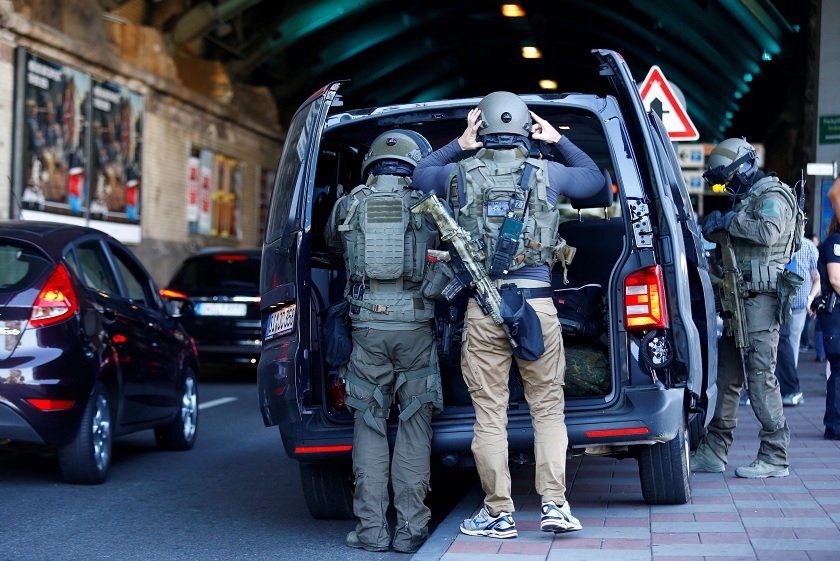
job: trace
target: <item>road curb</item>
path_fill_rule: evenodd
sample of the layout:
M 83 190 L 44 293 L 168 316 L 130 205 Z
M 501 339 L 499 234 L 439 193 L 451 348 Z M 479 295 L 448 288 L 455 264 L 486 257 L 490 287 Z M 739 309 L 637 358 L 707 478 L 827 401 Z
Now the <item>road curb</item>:
M 434 531 L 419 550 L 411 557 L 411 561 L 439 561 L 443 556 L 459 534 L 460 523 L 474 513 L 483 500 L 484 494 L 479 483 L 475 483 L 467 493 L 443 521 L 439 523 Z

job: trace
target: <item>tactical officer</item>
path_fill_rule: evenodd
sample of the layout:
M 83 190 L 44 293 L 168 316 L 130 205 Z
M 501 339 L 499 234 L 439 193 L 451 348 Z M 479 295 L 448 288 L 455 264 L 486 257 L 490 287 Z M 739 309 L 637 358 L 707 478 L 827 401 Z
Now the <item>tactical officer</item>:
M 725 472 L 728 451 L 732 443 L 741 389 L 745 384 L 753 411 L 761 425 L 759 449 L 756 460 L 749 465 L 737 467 L 736 476 L 747 478 L 781 477 L 789 475 L 788 453 L 789 429 L 783 413 L 780 387 L 774 374 L 780 323 L 784 323 L 795 288 L 789 279 L 797 276 L 784 268 L 801 242 L 804 220 L 792 189 L 773 174 L 763 174 L 758 168 L 758 160 L 754 147 L 741 138 L 730 138 L 717 145 L 710 154 L 704 178 L 712 185 L 723 185 L 734 200 L 733 210 L 723 214 L 715 210 L 705 218 L 702 228 L 704 235 L 708 237 L 722 230 L 727 233 L 743 278 L 743 286 L 738 288 L 743 296 L 743 309 L 748 333 L 749 347 L 743 360 L 731 334 L 724 335 L 719 344 L 717 384 L 718 395 L 715 412 L 707 432 L 691 459 L 692 469 L 714 472 Z
M 409 208 L 422 195 L 410 188 L 410 175 L 419 161 L 432 150 L 427 140 L 415 131 L 394 129 L 381 134 L 373 141 L 362 162 L 362 175 L 366 182 L 338 200 L 327 223 L 326 243 L 343 252 L 348 278 L 346 296 L 350 304 L 353 349 L 344 375 L 348 405 L 354 412 L 353 470 L 355 478 L 354 511 L 359 523 L 347 536 L 346 545 L 371 551 L 386 551 L 415 552 L 427 537 L 430 512 L 424 501 L 430 484 L 431 416 L 442 409 L 440 375 L 430 322 L 433 315 L 433 302 L 420 296 L 427 250 L 436 247 L 438 236 L 434 225 L 419 215 L 410 215 Z M 392 464 L 387 436 L 387 420 L 395 395 L 399 402 L 400 411 Z M 386 515 L 389 504 L 389 465 L 398 525 L 391 541 Z
M 421 190 L 447 196 L 459 225 L 485 244 L 487 257 L 483 265 L 501 291 L 526 302 L 534 321 L 541 354 L 526 358 L 513 347 L 504 328 L 483 312 L 474 298 L 470 298 L 465 318 L 461 360 L 462 373 L 474 405 L 476 418 L 472 448 L 485 496 L 484 505 L 478 515 L 461 523 L 460 531 L 466 534 L 508 539 L 517 535 L 508 462 L 507 421 L 509 367 L 514 356 L 517 362 L 534 426 L 536 470 L 536 489 L 542 500 L 541 530 L 552 532 L 580 531 L 581 523 L 572 515 L 565 494 L 565 469 L 568 440 L 565 423 L 563 387 L 565 364 L 561 334 L 551 295 L 551 269 L 564 243 L 556 237 L 559 217 L 556 205 L 560 193 L 573 197 L 589 197 L 604 186 L 604 178 L 594 162 L 546 121 L 533 114 L 519 96 L 505 91 L 488 94 L 467 116 L 467 127 L 461 136 L 425 158 L 415 169 L 413 184 Z M 565 158 L 569 165 L 529 157 L 532 140 L 543 141 Z M 519 233 L 508 243 L 500 243 L 507 218 L 519 222 Z M 500 256 L 503 266 L 502 272 L 494 272 Z

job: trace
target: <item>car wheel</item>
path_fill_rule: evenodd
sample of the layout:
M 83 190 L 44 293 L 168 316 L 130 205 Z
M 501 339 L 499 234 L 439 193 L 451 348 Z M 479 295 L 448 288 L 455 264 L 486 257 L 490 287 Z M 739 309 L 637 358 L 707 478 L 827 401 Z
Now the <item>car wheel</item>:
M 111 410 L 110 397 L 107 389 L 101 382 L 97 382 L 86 405 L 77 434 L 70 443 L 59 448 L 58 453 L 59 466 L 63 480 L 70 483 L 97 484 L 104 482 L 111 462 L 113 437 L 111 422 Z
M 352 470 L 348 464 L 332 464 L 300 463 L 300 471 L 302 486 L 306 503 L 312 517 L 321 520 L 344 520 L 353 519 L 353 495 Z
M 682 416 L 677 434 L 671 441 L 652 445 L 639 446 L 638 460 L 640 477 L 643 496 L 646 503 L 658 505 L 686 504 L 691 499 L 689 449 L 689 433 L 684 415 Z
M 178 413 L 173 421 L 166 425 L 156 427 L 154 431 L 157 444 L 161 449 L 183 451 L 193 448 L 197 435 L 198 413 L 198 390 L 196 377 L 192 369 L 187 369 L 182 387 Z

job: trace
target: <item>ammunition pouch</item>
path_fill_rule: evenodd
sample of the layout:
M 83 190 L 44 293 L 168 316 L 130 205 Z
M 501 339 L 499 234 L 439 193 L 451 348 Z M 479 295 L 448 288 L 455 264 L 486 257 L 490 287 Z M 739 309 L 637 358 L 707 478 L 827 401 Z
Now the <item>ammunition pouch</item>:
M 759 264 L 759 262 L 753 260 L 748 262 L 747 266 L 743 272 L 744 290 L 747 292 L 770 292 L 777 291 L 777 282 L 783 269 L 774 264 Z
M 776 284 L 778 305 L 777 307 L 776 318 L 780 326 L 784 326 L 790 318 L 792 302 L 796 295 L 799 288 L 804 283 L 804 278 L 788 269 L 784 269 L 778 275 Z
M 420 293 L 423 298 L 434 300 L 441 299 L 445 288 L 446 288 L 455 276 L 450 263 L 438 260 L 426 263 L 423 279 L 420 288 Z

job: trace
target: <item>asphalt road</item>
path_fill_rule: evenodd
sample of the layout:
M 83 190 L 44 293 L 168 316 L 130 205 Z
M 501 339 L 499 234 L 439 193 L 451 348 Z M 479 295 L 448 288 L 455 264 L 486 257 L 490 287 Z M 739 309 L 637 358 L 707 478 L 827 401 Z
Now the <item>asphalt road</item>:
M 0 449 L 0 561 L 51 561 L 140 560 L 147 561 L 280 560 L 350 560 L 409 559 L 405 554 L 367 552 L 348 549 L 343 542 L 345 534 L 353 527 L 353 521 L 316 521 L 309 516 L 302 494 L 297 463 L 285 457 L 276 428 L 264 428 L 259 412 L 253 380 L 243 382 L 228 378 L 201 380 L 199 434 L 195 448 L 188 452 L 159 452 L 150 430 L 116 440 L 109 479 L 101 486 L 69 485 L 59 482 L 56 458 L 33 452 L 11 454 Z M 433 491 L 429 498 L 435 522 L 441 521 L 472 485 L 472 475 L 448 476 L 432 482 Z

